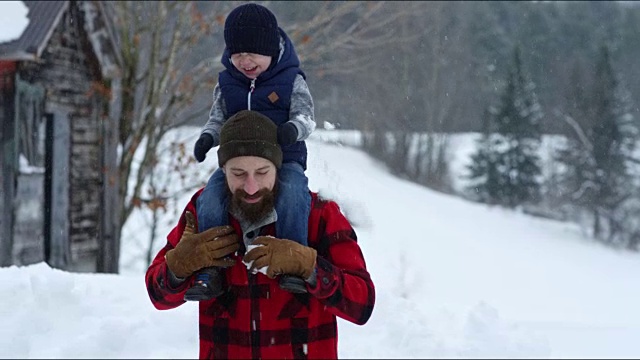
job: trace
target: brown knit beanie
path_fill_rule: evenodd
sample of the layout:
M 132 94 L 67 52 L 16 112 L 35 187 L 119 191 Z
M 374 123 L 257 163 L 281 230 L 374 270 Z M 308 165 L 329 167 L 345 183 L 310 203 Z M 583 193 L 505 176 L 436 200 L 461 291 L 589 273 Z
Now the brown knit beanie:
M 282 151 L 277 141 L 277 127 L 274 122 L 264 115 L 255 111 L 243 110 L 234 115 L 225 122 L 221 129 L 220 136 L 220 145 L 218 151 L 218 163 L 221 168 L 229 159 L 240 156 L 255 156 L 262 157 L 272 162 L 279 169 L 282 163 Z

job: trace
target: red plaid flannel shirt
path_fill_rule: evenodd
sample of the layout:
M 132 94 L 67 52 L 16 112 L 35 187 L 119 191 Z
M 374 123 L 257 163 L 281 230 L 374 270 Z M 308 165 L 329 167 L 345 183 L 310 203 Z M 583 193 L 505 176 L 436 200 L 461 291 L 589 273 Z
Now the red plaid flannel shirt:
M 337 358 L 337 316 L 360 325 L 365 324 L 371 316 L 375 300 L 375 290 L 354 231 L 336 203 L 318 198 L 317 194 L 312 193 L 312 208 L 309 220 L 309 245 L 317 250 L 317 283 L 314 289 L 308 285 L 309 294 L 294 294 L 280 289 L 277 280 L 270 279 L 261 273 L 250 274 L 241 260 L 244 253 L 243 244 L 235 265 L 225 270 L 226 278 L 231 289 L 219 298 L 199 303 L 200 358 L 275 358 L 280 359 L 301 358 Z M 185 303 L 183 299 L 184 293 L 193 283 L 193 276 L 177 288 L 170 288 L 164 254 L 176 246 L 186 225 L 184 211 L 178 224 L 169 234 L 167 244 L 156 256 L 146 273 L 146 286 L 153 305 L 160 310 L 172 309 Z M 198 190 L 185 209 L 196 214 L 196 200 L 202 190 Z M 265 227 L 266 233 L 274 235 L 274 224 Z M 240 225 L 235 221 L 231 221 L 237 232 L 241 234 Z

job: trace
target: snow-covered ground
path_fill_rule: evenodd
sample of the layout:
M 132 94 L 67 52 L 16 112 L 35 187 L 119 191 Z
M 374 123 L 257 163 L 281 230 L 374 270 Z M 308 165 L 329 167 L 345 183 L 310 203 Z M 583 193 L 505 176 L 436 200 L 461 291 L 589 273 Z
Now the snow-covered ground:
M 376 288 L 377 302 L 371 319 L 364 327 L 339 321 L 339 353 L 341 358 L 640 358 L 640 280 L 640 255 L 613 250 L 585 238 L 576 226 L 532 217 L 447 196 L 394 177 L 384 166 L 354 148 L 318 141 L 340 133 L 318 130 L 308 145 L 310 189 L 337 200 L 346 216 L 352 220 Z M 0 358 L 194 358 L 198 356 L 197 304 L 187 304 L 170 311 L 155 311 L 144 288 L 144 254 L 148 244 L 150 224 L 148 211 L 135 211 L 122 234 L 121 275 L 74 274 L 51 269 L 44 264 L 0 269 L 0 283 L 4 295 L 0 301 Z M 164 238 L 191 195 L 191 191 L 168 205 L 168 212 L 161 215 L 153 253 L 164 245 Z M 215 151 L 210 152 L 204 164 L 191 164 L 189 171 L 199 171 L 193 182 L 207 181 L 208 169 L 215 167 Z M 200 130 L 187 128 L 173 134 L 191 147 Z M 469 154 L 471 141 L 462 139 L 453 142 L 457 153 Z M 465 157 L 457 155 L 454 168 L 461 172 Z M 180 182 L 167 178 L 157 179 L 179 187 Z M 350 134 L 350 138 L 357 142 L 357 134 Z

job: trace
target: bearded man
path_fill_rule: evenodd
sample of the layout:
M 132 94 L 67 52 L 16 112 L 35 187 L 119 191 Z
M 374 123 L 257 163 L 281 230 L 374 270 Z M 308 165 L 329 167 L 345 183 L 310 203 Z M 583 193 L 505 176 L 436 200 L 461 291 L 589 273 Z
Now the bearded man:
M 270 358 L 277 359 L 304 358 L 337 358 L 337 316 L 361 326 L 371 317 L 375 301 L 375 290 L 354 230 L 335 202 L 320 198 L 317 193 L 311 192 L 311 211 L 308 224 L 308 247 L 292 240 L 278 238 L 276 231 L 277 214 L 274 205 L 277 194 L 277 173 L 282 161 L 282 153 L 277 142 L 277 127 L 270 119 L 254 111 L 241 111 L 229 119 L 221 129 L 218 157 L 231 197 L 228 207 L 230 226 L 198 227 L 198 222 L 207 221 L 197 216 L 198 200 L 204 189 L 197 190 L 185 208 L 175 228 L 169 233 L 165 247 L 159 251 L 146 273 L 146 286 L 152 303 L 159 310 L 172 309 L 185 303 L 185 292 L 194 284 L 197 271 L 209 267 L 224 267 L 225 291 L 216 298 L 199 302 L 199 324 L 200 358 Z M 285 276 L 304 278 L 305 292 L 295 292 L 282 288 L 278 278 Z

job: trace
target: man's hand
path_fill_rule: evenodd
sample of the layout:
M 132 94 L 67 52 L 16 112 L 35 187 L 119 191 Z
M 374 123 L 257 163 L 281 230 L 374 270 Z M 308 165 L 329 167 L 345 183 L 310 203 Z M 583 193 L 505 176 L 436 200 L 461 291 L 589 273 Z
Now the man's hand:
M 206 133 L 203 133 L 196 142 L 194 148 L 194 155 L 198 162 L 203 162 L 206 156 L 206 154 L 213 146 L 214 141 L 212 136 Z
M 209 229 L 201 233 L 197 233 L 194 217 L 192 213 L 187 211 L 185 215 L 186 219 L 186 227 L 180 240 L 174 249 L 170 250 L 166 253 L 166 262 L 168 267 L 177 277 L 184 278 L 203 268 L 213 266 L 224 267 L 233 266 L 235 262 L 233 259 L 225 257 L 236 252 L 239 248 L 238 236 L 231 226 L 220 226 Z
M 260 245 L 245 254 L 243 260 L 248 263 L 253 261 L 250 270 L 257 269 L 267 266 L 267 276 L 274 279 L 277 275 L 284 274 L 300 276 L 304 279 L 309 278 L 312 273 L 315 266 L 317 253 L 315 249 L 290 240 L 282 239 L 266 236 L 259 236 L 253 243 L 253 245 Z

